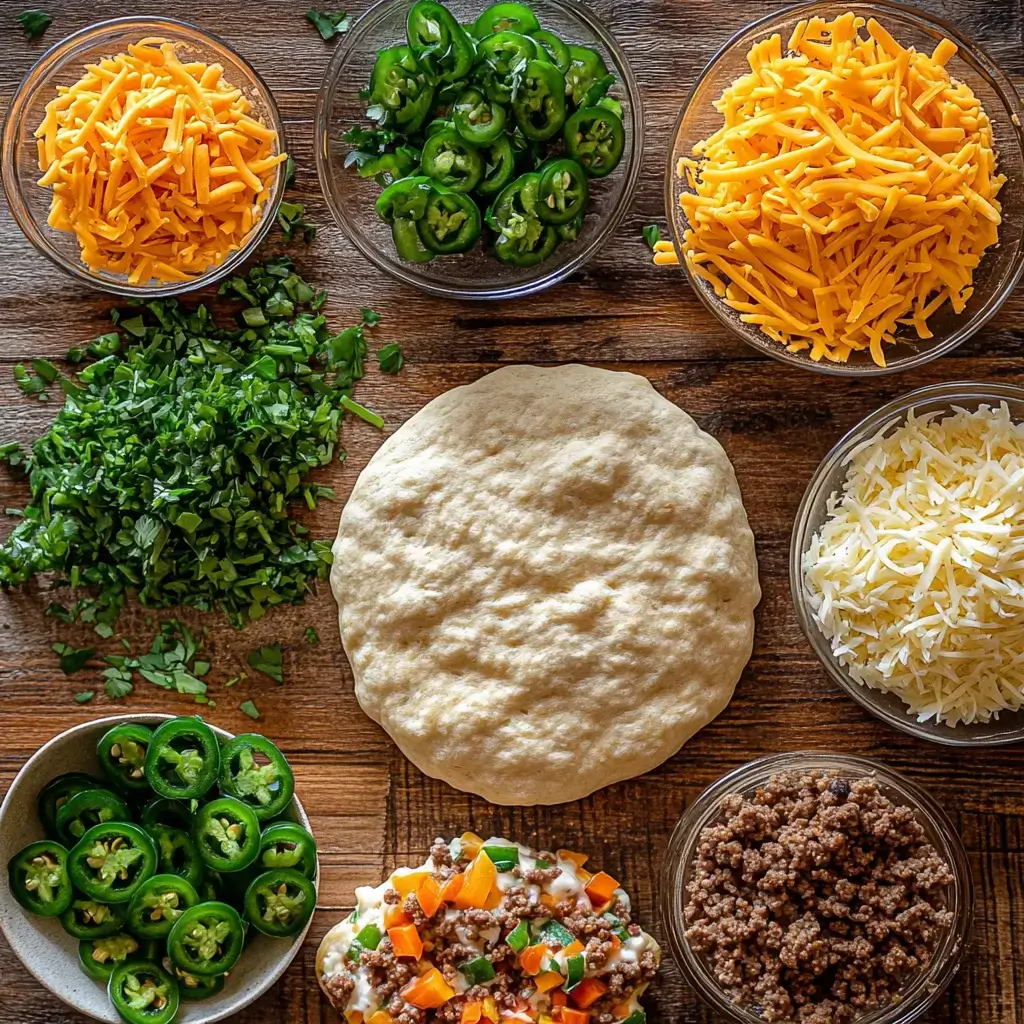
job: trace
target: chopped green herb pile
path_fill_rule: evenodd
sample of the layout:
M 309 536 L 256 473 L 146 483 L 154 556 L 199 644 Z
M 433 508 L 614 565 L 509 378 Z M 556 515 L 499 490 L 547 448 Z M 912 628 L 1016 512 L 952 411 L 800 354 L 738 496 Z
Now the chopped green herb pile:
M 655 224 L 651 224 L 646 226 L 642 229 L 642 233 L 644 240 L 651 249 L 654 250 L 655 245 L 661 238 L 661 234 L 659 226 Z
M 361 324 L 334 335 L 316 312 L 325 298 L 294 273 L 292 261 L 280 257 L 222 284 L 221 293 L 244 303 L 241 328 L 218 325 L 204 306 L 189 312 L 173 300 L 158 300 L 111 318 L 122 333 L 97 338 L 81 355 L 101 356 L 72 378 L 58 377 L 66 399 L 51 428 L 26 454 L 15 444 L 0 445 L 0 459 L 25 468 L 32 499 L 0 552 L 0 584 L 20 585 L 39 573 L 55 573 L 60 583 L 91 588 L 95 596 L 73 612 L 85 621 L 113 622 L 130 592 L 145 606 L 221 609 L 237 628 L 276 605 L 302 602 L 316 580 L 327 576 L 331 544 L 309 539 L 308 530 L 288 515 L 292 502 L 311 508 L 333 492 L 310 481 L 310 472 L 337 457 L 340 422 L 346 408 L 379 427 L 381 418 L 348 398 L 355 381 L 363 377 L 367 348 Z M 145 666 L 153 672 L 168 672 L 177 689 L 176 668 Z
M 347 31 L 351 24 L 351 17 L 344 11 L 322 12 L 314 10 L 308 10 L 305 15 L 307 20 L 317 29 L 323 40 L 328 41 L 338 35 Z
M 39 38 L 44 34 L 52 22 L 52 16 L 40 10 L 30 9 L 17 15 L 16 19 L 22 27 L 27 39 L 32 40 Z

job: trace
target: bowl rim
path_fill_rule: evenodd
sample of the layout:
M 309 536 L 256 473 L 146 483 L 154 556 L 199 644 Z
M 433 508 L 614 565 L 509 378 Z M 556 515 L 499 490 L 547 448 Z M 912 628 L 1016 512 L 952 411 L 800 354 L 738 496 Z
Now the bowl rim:
M 722 58 L 746 38 L 781 20 L 809 17 L 823 7 L 839 7 L 855 13 L 876 14 L 881 18 L 892 16 L 943 34 L 958 45 L 958 57 L 986 81 L 1010 116 L 1005 119 L 1016 141 L 1018 154 L 1024 163 L 1024 128 L 1016 116 L 1020 101 L 1018 92 L 997 62 L 993 61 L 985 50 L 944 19 L 896 0 L 806 0 L 770 12 L 736 31 L 714 54 L 701 70 L 682 105 L 669 139 L 663 191 L 666 213 L 677 258 L 683 248 L 673 189 L 676 178 L 676 144 L 684 121 L 699 90 Z M 803 353 L 793 353 L 766 336 L 762 345 L 741 331 L 722 302 L 710 294 L 683 259 L 678 259 L 691 289 L 710 313 L 736 337 L 758 352 L 792 366 L 827 376 L 864 379 L 894 374 L 917 368 L 951 352 L 969 339 L 997 314 L 1024 274 L 1024 237 L 1017 240 L 1015 258 L 999 286 L 982 306 L 945 339 L 894 365 L 857 364 L 855 369 L 848 364 L 811 360 Z
M 317 96 L 314 117 L 314 151 L 318 180 L 333 221 L 358 251 L 379 269 L 396 280 L 442 298 L 473 301 L 523 298 L 558 284 L 587 263 L 610 241 L 632 206 L 642 169 L 645 135 L 642 93 L 625 51 L 600 19 L 576 0 L 544 0 L 566 15 L 582 23 L 601 43 L 614 59 L 628 97 L 633 131 L 632 145 L 624 155 L 626 163 L 620 198 L 588 245 L 564 265 L 524 281 L 477 289 L 424 279 L 409 267 L 385 257 L 379 249 L 351 230 L 348 215 L 333 202 L 330 185 L 331 175 L 329 145 L 331 112 L 343 69 L 353 53 L 363 42 L 363 34 L 393 10 L 412 5 L 412 0 L 377 0 L 354 23 L 328 62 Z
M 747 793 L 779 771 L 819 768 L 860 771 L 873 776 L 921 815 L 923 825 L 939 839 L 939 853 L 947 860 L 954 875 L 952 886 L 954 919 L 942 945 L 945 953 L 930 982 L 920 978 L 910 1000 L 873 1011 L 862 1019 L 864 1024 L 911 1024 L 933 1007 L 956 975 L 971 944 L 975 897 L 973 876 L 963 840 L 944 808 L 921 786 L 904 773 L 879 760 L 857 755 L 813 749 L 768 754 L 738 766 L 708 786 L 683 812 L 668 841 L 658 900 L 671 956 L 685 979 L 704 1004 L 737 1024 L 754 1024 L 762 1018 L 731 1002 L 701 962 L 701 957 L 691 951 L 682 929 L 680 901 L 700 830 L 717 814 L 720 799 L 729 792 Z
M 909 713 L 894 712 L 878 703 L 873 690 L 853 680 L 832 654 L 829 642 L 817 627 L 810 612 L 804 590 L 802 561 L 807 542 L 815 529 L 810 522 L 810 511 L 821 495 L 834 471 L 842 462 L 853 444 L 877 431 L 894 418 L 904 418 L 909 410 L 927 402 L 946 401 L 951 409 L 959 400 L 997 403 L 1004 399 L 1024 403 L 1024 387 L 1012 384 L 982 381 L 958 380 L 929 385 L 901 394 L 861 419 L 836 442 L 814 470 L 804 492 L 795 515 L 791 534 L 789 560 L 789 584 L 792 603 L 802 630 L 815 656 L 832 680 L 861 706 L 877 718 L 903 733 L 943 746 L 958 748 L 1003 746 L 1024 741 L 1024 709 L 1015 713 L 1021 715 L 1021 724 L 1017 732 L 989 737 L 970 738 L 951 727 L 940 733 L 919 722 Z
M 52 749 L 72 736 L 104 726 L 111 728 L 122 723 L 135 721 L 150 724 L 172 720 L 179 717 L 192 717 L 160 712 L 139 712 L 97 718 L 78 723 L 56 734 L 42 744 L 25 762 L 12 780 L 0 805 L 0 824 L 4 821 L 13 804 L 12 795 L 25 779 L 34 765 Z M 212 1024 L 238 1012 L 250 1005 L 269 990 L 282 976 L 301 951 L 315 915 L 310 918 L 301 932 L 292 937 L 291 943 L 286 947 L 282 944 L 282 952 L 275 967 L 260 976 L 258 980 L 237 993 L 231 1004 L 195 1019 L 191 1024 Z M 87 1009 L 70 1002 L 51 985 L 47 977 L 37 971 L 35 965 L 22 957 L 11 936 L 6 916 L 0 914 L 0 927 L 9 946 L 23 966 L 35 980 L 62 1002 L 77 1012 L 92 1016 Z M 299 823 L 312 835 L 309 819 L 297 794 L 293 798 L 293 808 Z M 205 722 L 220 739 L 233 739 L 238 735 L 212 723 Z M 317 869 L 313 881 L 318 899 L 320 882 L 319 850 L 316 855 Z
M 20 188 L 15 159 L 16 130 L 25 114 L 29 100 L 34 94 L 33 81 L 71 58 L 73 51 L 90 37 L 112 32 L 126 32 L 134 28 L 148 35 L 178 33 L 186 42 L 188 36 L 224 51 L 248 73 L 267 109 L 270 120 L 278 135 L 278 152 L 288 153 L 285 128 L 275 97 L 267 84 L 251 63 L 221 37 L 186 21 L 168 16 L 131 15 L 105 20 L 88 25 L 55 43 L 36 60 L 18 84 L 3 121 L 0 176 L 12 215 L 22 232 L 38 253 L 61 270 L 95 290 L 128 298 L 155 299 L 181 295 L 207 286 L 224 278 L 250 257 L 271 229 L 284 196 L 287 174 L 285 161 L 278 165 L 276 179 L 259 221 L 251 230 L 247 241 L 218 265 L 187 281 L 148 285 L 132 285 L 120 280 L 109 280 L 90 271 L 79 261 L 67 259 L 55 249 L 29 212 Z

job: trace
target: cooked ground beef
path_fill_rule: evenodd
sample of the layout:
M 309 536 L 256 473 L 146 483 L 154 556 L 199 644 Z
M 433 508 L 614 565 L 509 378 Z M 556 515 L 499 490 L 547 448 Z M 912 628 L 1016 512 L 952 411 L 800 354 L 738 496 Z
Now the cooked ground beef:
M 822 771 L 778 773 L 752 797 L 735 794 L 723 798 L 721 819 L 701 830 L 685 912 L 686 938 L 695 951 L 705 955 L 720 985 L 736 1003 L 750 1006 L 767 1022 L 799 1020 L 800 1024 L 845 1024 L 872 1010 L 892 1004 L 911 974 L 927 967 L 952 916 L 946 907 L 945 889 L 954 880 L 911 808 L 894 804 L 869 776 L 852 781 Z

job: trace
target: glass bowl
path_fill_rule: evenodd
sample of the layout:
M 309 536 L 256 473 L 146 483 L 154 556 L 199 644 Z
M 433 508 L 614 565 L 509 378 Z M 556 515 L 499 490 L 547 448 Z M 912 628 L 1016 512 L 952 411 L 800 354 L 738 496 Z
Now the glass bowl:
M 719 985 L 703 957 L 691 949 L 685 935 L 684 911 L 687 885 L 692 875 L 694 856 L 700 832 L 719 814 L 721 798 L 733 793 L 751 795 L 778 771 L 822 769 L 849 778 L 874 775 L 881 792 L 897 804 L 912 807 L 930 842 L 950 867 L 954 880 L 945 893 L 947 906 L 954 916 L 950 929 L 941 937 L 929 969 L 915 976 L 901 994 L 901 1003 L 855 1017 L 855 1024 L 908 1024 L 921 1018 L 933 1006 L 958 970 L 968 946 L 973 917 L 974 893 L 970 866 L 962 843 L 946 813 L 923 789 L 899 773 L 872 759 L 822 752 L 794 752 L 768 756 L 748 763 L 718 780 L 690 805 L 676 826 L 669 841 L 661 900 L 669 947 L 685 979 L 708 1006 L 735 1024 L 763 1024 L 764 1018 L 747 1007 L 734 1004 Z
M 373 206 L 381 190 L 372 178 L 360 178 L 354 168 L 343 166 L 351 147 L 342 136 L 351 125 L 369 125 L 364 113 L 367 101 L 358 95 L 369 81 L 378 50 L 406 39 L 405 19 L 413 0 L 381 0 L 363 15 L 340 42 L 328 68 L 318 98 L 316 112 L 316 159 L 319 179 L 334 220 L 362 254 L 382 270 L 405 283 L 448 299 L 507 299 L 532 294 L 556 284 L 584 265 L 607 243 L 626 214 L 637 185 L 643 153 L 644 135 L 641 93 L 624 52 L 605 26 L 585 6 L 572 0 L 537 0 L 530 5 L 543 26 L 566 41 L 598 50 L 618 80 L 610 94 L 622 103 L 625 146 L 620 164 L 609 176 L 590 180 L 591 194 L 582 230 L 575 241 L 562 243 L 551 257 L 532 269 L 507 266 L 477 245 L 467 254 L 439 257 L 426 264 L 403 263 L 395 252 L 389 225 L 378 217 Z M 446 4 L 461 23 L 472 22 L 487 5 L 485 0 L 446 0 Z
M 854 447 L 874 435 L 889 421 L 902 422 L 911 409 L 921 412 L 936 410 L 951 411 L 954 406 L 972 410 L 983 404 L 996 405 L 1005 401 L 1014 421 L 1024 421 L 1024 388 L 1003 384 L 976 382 L 951 382 L 926 387 L 898 397 L 860 422 L 837 443 L 821 462 L 808 485 L 796 515 L 790 549 L 790 586 L 797 615 L 805 635 L 819 660 L 833 680 L 864 708 L 893 727 L 919 738 L 946 745 L 961 747 L 1009 744 L 1024 739 L 1024 711 L 1002 713 L 1001 718 L 986 723 L 960 724 L 954 727 L 932 721 L 919 722 L 897 695 L 873 689 L 854 680 L 833 654 L 830 642 L 817 626 L 804 584 L 802 561 L 814 535 L 826 519 L 828 498 L 841 491 L 847 470 L 847 458 Z
M 688 223 L 678 201 L 689 186 L 675 174 L 678 159 L 692 156 L 693 146 L 721 127 L 722 117 L 712 104 L 737 77 L 750 71 L 746 56 L 752 44 L 779 32 L 785 44 L 799 20 L 815 17 L 830 19 L 849 11 L 867 18 L 874 16 L 902 45 L 929 52 L 945 36 L 957 44 L 960 52 L 946 64 L 952 77 L 969 85 L 989 115 L 999 159 L 998 169 L 1008 177 L 999 195 L 1003 210 L 998 245 L 989 247 L 974 275 L 974 292 L 962 314 L 955 314 L 948 304 L 927 321 L 935 337 L 920 342 L 914 332 L 885 347 L 887 367 L 877 367 L 867 352 L 853 353 L 846 364 L 812 360 L 806 352 L 791 352 L 753 325 L 742 323 L 738 314 L 717 297 L 710 284 L 692 274 L 681 259 L 692 289 L 712 314 L 731 331 L 761 353 L 802 368 L 836 376 L 866 377 L 899 372 L 921 365 L 947 353 L 969 338 L 996 313 L 1024 271 L 1024 138 L 1018 118 L 1019 100 L 1010 80 L 987 55 L 952 26 L 911 8 L 881 0 L 872 3 L 854 2 L 812 2 L 794 6 L 762 18 L 731 38 L 704 68 L 683 106 L 671 141 L 665 180 L 665 203 L 677 254 L 683 251 L 682 237 Z
M 171 18 L 147 17 L 125 17 L 102 22 L 69 36 L 45 53 L 22 81 L 4 122 L 2 149 L 2 180 L 16 222 L 38 251 L 67 273 L 90 286 L 122 296 L 149 299 L 179 294 L 203 287 L 227 275 L 247 259 L 272 226 L 284 192 L 286 175 L 285 163 L 281 163 L 261 216 L 238 250 L 228 255 L 224 262 L 185 282 L 130 284 L 125 274 L 90 270 L 81 260 L 79 243 L 74 233 L 55 230 L 47 224 L 52 191 L 37 184 L 40 175 L 34 132 L 58 86 L 74 84 L 81 76 L 84 65 L 121 52 L 142 38 L 156 36 L 179 44 L 179 52 L 195 59 L 224 66 L 224 80 L 241 89 L 253 106 L 252 114 L 277 131 L 279 152 L 284 146 L 284 131 L 279 111 L 267 85 L 246 61 L 219 39 L 189 24 Z

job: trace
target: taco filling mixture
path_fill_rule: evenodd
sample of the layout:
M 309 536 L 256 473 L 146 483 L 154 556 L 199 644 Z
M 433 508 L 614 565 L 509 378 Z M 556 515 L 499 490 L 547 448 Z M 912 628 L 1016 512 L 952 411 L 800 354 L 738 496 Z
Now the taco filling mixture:
M 646 1016 L 638 1001 L 659 967 L 660 949 L 655 940 L 630 919 L 630 899 L 611 875 L 585 871 L 586 856 L 569 851 L 536 852 L 509 840 L 466 833 L 448 843 L 438 838 L 421 868 L 400 868 L 378 887 L 357 887 L 355 911 L 325 936 L 316 960 L 321 987 L 350 1024 L 474 1024 L 478 1022 L 521 1021 L 542 1024 L 644 1024 Z

